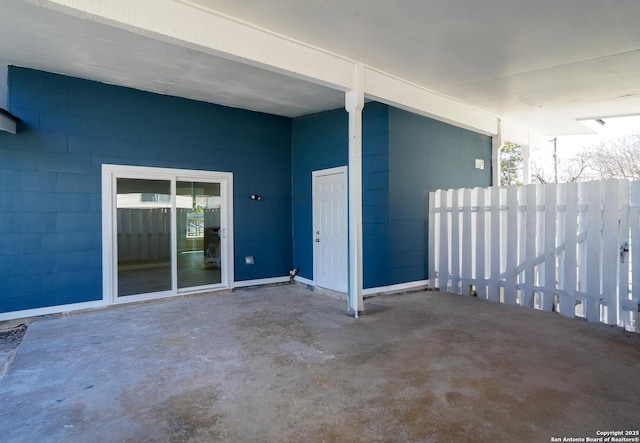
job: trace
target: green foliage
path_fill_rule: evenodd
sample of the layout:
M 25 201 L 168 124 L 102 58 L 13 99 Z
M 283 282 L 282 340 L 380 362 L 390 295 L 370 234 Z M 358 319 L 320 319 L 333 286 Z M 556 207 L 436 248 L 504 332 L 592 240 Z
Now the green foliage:
M 520 145 L 506 141 L 500 151 L 500 186 L 518 185 L 518 186 L 522 185 L 522 178 L 523 162 L 522 149 Z

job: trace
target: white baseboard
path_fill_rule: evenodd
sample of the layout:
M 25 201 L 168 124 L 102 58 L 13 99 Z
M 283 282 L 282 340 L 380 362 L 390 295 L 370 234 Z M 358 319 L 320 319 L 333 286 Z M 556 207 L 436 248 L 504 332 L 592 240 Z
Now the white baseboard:
M 315 286 L 315 282 L 306 278 L 299 276 L 295 276 L 294 280 L 297 282 L 310 286 L 314 287 Z
M 287 276 L 282 277 L 278 277 L 259 279 L 240 281 L 235 281 L 232 286 L 234 288 L 239 288 L 244 287 L 266 285 L 271 284 L 288 283 L 291 279 Z
M 64 313 L 88 309 L 104 308 L 113 304 L 103 300 L 97 300 L 95 301 L 78 303 L 31 309 L 25 310 L 0 313 L 0 321 L 4 321 L 38 316 Z M 420 290 L 429 288 L 429 280 L 424 280 L 387 286 L 364 289 L 363 296 L 370 296 Z M 244 287 L 286 283 L 290 281 L 288 276 L 278 277 L 241 281 L 237 281 L 232 284 L 232 288 L 240 288 Z M 315 287 L 315 282 L 300 276 L 296 276 L 294 281 L 310 286 Z
M 106 307 L 110 304 L 103 300 L 98 300 L 96 301 L 86 302 L 62 305 L 58 305 L 49 307 L 39 308 L 17 311 L 13 311 L 4 313 L 0 313 L 0 321 L 11 320 L 31 317 L 54 314 L 64 313 L 86 309 L 93 309 Z
M 396 293 L 401 292 L 414 291 L 426 289 L 430 288 L 430 284 L 429 280 L 423 280 L 417 281 L 404 283 L 393 285 L 379 287 L 369 288 L 363 290 L 363 296 L 372 296 L 379 295 Z

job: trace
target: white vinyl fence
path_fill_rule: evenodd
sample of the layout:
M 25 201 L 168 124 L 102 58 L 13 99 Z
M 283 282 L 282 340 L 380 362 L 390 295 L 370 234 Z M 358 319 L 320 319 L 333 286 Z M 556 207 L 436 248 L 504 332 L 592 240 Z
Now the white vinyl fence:
M 640 183 L 623 180 L 609 180 L 602 182 L 534 185 L 450 190 L 441 190 L 430 193 L 429 220 L 429 277 L 434 287 L 460 294 L 476 295 L 481 298 L 549 311 L 556 311 L 567 317 L 584 317 L 589 321 L 596 321 L 625 327 L 628 331 L 637 331 L 638 303 L 640 296 Z M 633 253 L 638 244 L 638 253 Z

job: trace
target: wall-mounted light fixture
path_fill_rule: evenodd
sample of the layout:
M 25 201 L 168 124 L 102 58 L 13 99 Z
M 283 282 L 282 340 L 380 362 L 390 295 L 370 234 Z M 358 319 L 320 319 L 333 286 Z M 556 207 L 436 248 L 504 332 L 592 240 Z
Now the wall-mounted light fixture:
M 259 195 L 255 194 L 251 194 L 250 197 L 250 199 L 257 201 L 261 200 L 262 197 Z

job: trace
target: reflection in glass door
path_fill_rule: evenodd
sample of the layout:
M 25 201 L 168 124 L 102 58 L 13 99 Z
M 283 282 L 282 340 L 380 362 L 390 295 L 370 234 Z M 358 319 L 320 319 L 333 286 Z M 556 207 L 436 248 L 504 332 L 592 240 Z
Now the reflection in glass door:
M 221 226 L 221 204 L 220 183 L 213 183 L 186 181 L 176 181 L 177 236 L 177 284 L 179 289 L 217 284 L 221 283 L 221 274 L 222 262 L 220 230 Z
M 171 181 L 122 178 L 118 178 L 116 203 L 117 213 L 117 268 L 118 296 L 167 291 L 172 290 L 171 271 Z

